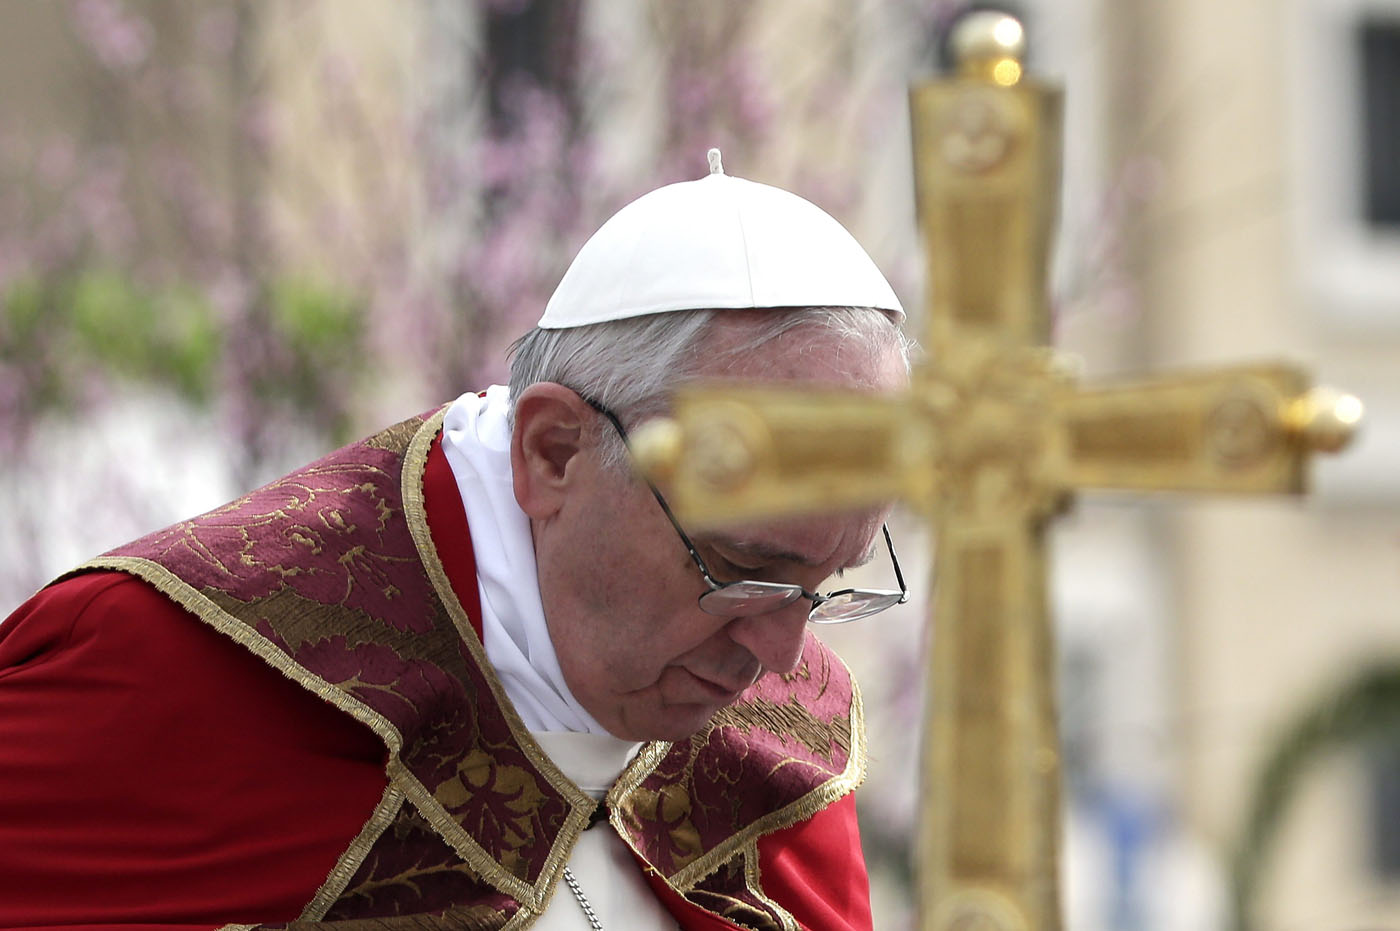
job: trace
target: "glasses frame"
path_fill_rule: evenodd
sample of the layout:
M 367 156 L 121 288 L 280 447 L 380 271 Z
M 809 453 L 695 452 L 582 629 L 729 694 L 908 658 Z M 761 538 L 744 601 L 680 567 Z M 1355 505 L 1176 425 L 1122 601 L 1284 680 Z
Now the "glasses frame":
M 908 591 L 887 524 L 882 522 L 882 532 L 900 591 L 854 588 L 843 589 L 822 594 L 810 591 L 797 584 L 742 579 L 723 583 L 714 577 L 691 539 L 686 533 L 659 489 L 649 478 L 642 477 L 679 537 L 710 590 L 699 597 L 698 604 L 704 612 L 718 616 L 731 616 L 733 610 L 713 610 L 706 605 L 707 598 L 714 593 L 738 586 L 748 586 L 792 595 L 786 601 L 747 616 L 756 616 L 778 610 L 804 597 L 813 602 L 808 617 L 808 622 L 830 624 L 843 623 L 872 616 L 891 607 L 908 602 Z M 899 599 L 867 612 L 847 617 L 824 618 L 817 614 L 822 605 L 852 594 L 868 595 L 886 599 L 897 595 Z M 582 400 L 608 420 L 625 443 L 629 438 L 626 430 L 615 413 L 599 402 L 575 390 Z

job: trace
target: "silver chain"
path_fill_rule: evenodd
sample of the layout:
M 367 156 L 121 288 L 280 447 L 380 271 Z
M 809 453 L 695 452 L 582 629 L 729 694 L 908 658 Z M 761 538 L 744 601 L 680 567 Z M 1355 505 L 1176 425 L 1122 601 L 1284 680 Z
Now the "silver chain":
M 603 931 L 603 927 L 592 907 L 582 890 L 576 878 L 570 868 L 566 866 L 563 871 L 563 879 L 577 900 L 583 911 L 592 931 Z

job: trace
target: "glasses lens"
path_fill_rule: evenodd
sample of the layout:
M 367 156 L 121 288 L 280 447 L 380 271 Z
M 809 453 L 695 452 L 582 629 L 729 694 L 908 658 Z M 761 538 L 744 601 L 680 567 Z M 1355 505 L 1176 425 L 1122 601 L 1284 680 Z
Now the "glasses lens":
M 711 591 L 700 597 L 699 602 L 701 609 L 708 613 L 720 616 L 748 616 L 779 610 L 803 596 L 799 586 L 757 581 L 738 581 Z
M 841 623 L 867 617 L 885 610 L 901 601 L 902 595 L 898 592 L 859 590 L 853 590 L 835 594 L 815 607 L 809 617 L 810 622 L 828 624 Z

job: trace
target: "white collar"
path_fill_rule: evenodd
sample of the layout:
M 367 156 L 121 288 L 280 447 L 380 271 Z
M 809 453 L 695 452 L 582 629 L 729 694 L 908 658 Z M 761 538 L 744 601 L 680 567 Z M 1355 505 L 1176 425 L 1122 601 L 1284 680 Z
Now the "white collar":
M 548 631 L 541 600 L 530 523 L 514 498 L 510 458 L 509 389 L 500 385 L 490 387 L 483 396 L 470 392 L 455 400 L 445 415 L 441 445 L 460 491 L 470 531 L 481 599 L 484 647 L 488 659 L 529 731 L 565 731 L 607 734 L 606 730 L 577 702 L 566 683 Z
M 547 755 L 571 781 L 593 798 L 602 799 L 621 773 L 639 751 L 644 743 L 628 741 L 608 735 L 561 732 L 531 732 Z

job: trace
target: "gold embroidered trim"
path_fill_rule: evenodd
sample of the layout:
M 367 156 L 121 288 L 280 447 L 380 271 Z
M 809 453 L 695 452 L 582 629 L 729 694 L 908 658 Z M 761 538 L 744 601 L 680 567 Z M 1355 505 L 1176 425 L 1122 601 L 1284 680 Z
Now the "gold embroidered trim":
M 115 569 L 140 577 L 200 619 L 261 658 L 284 676 L 370 727 L 386 745 L 389 751 L 386 772 L 389 785 L 408 798 L 443 839 L 480 875 L 504 893 L 524 903 L 540 900 L 538 890 L 506 871 L 458 825 L 401 761 L 402 737 L 391 723 L 340 689 L 305 670 L 255 630 L 225 612 L 198 591 L 158 564 L 138 557 L 103 557 L 85 563 L 66 575 L 92 569 Z M 595 805 L 591 801 L 571 812 L 564 828 L 576 827 L 575 836 L 582 831 Z M 315 897 L 306 909 L 315 907 Z
M 515 915 L 502 926 L 501 931 L 522 931 L 533 924 L 539 917 L 543 910 L 536 911 L 522 907 Z
M 476 873 L 503 893 L 526 905 L 534 905 L 540 898 L 538 889 L 505 869 L 470 835 L 432 795 L 425 786 L 398 757 L 393 757 L 389 765 L 391 781 L 398 786 L 428 824 Z M 580 821 L 578 811 L 571 811 L 565 822 L 565 832 Z M 584 815 L 581 823 L 587 823 Z
M 766 895 L 762 890 L 760 857 L 756 838 L 744 847 L 741 854 L 744 860 L 744 872 L 746 884 L 750 894 L 761 903 L 773 910 L 781 923 L 783 931 L 803 931 L 794 917 L 776 901 Z
M 454 590 L 432 542 L 424 505 L 423 478 L 432 441 L 440 430 L 446 411 L 444 407 L 425 422 L 411 442 L 404 461 L 402 496 L 405 516 L 421 560 L 439 598 L 489 686 L 506 719 L 513 737 L 554 788 L 570 801 L 592 812 L 595 802 L 566 776 L 538 745 L 523 722 L 486 656 L 484 648 Z
M 851 676 L 852 698 L 850 709 L 851 748 L 847 764 L 842 773 L 828 780 L 790 804 L 758 819 L 669 877 L 671 884 L 683 894 L 690 891 L 701 880 L 730 859 L 741 849 L 761 836 L 806 820 L 857 788 L 864 780 L 866 768 L 866 746 L 861 693 L 855 679 Z
M 466 612 L 452 588 L 432 540 L 426 517 L 423 483 L 430 446 L 441 429 L 449 404 L 427 419 L 413 437 L 404 456 L 401 493 L 405 518 L 422 564 L 436 592 L 503 713 L 511 734 L 536 769 L 571 805 L 570 812 L 546 859 L 538 880 L 532 887 L 504 869 L 470 837 L 416 779 L 409 777 L 422 794 L 410 792 L 410 797 L 421 814 L 483 878 L 522 903 L 522 909 L 541 910 L 552 894 L 573 847 L 587 824 L 597 803 L 564 775 L 533 739 L 500 683 Z
M 227 924 L 218 929 L 218 931 L 251 931 L 258 926 L 254 924 Z
M 380 802 L 363 827 L 341 856 L 313 898 L 300 915 L 301 920 L 320 920 L 344 891 L 374 844 L 390 825 L 402 806 L 405 795 L 391 783 L 385 790 Z
M 113 569 L 139 577 L 205 623 L 244 647 L 287 678 L 369 727 L 387 746 L 392 757 L 402 749 L 402 736 L 389 721 L 346 692 L 304 669 L 273 643 L 250 626 L 229 614 L 196 589 L 159 564 L 142 557 L 98 557 L 85 563 L 60 578 L 66 578 L 83 571 Z
M 605 797 L 609 818 L 609 823 L 627 848 L 646 866 L 646 870 L 659 876 L 665 877 L 642 851 L 637 849 L 624 823 L 622 814 L 626 799 L 655 769 L 672 749 L 673 743 L 664 741 L 654 741 L 646 744 L 617 778 Z
M 475 871 L 503 893 L 531 906 L 541 899 L 537 889 L 505 870 L 473 839 L 455 821 L 401 761 L 402 737 L 392 724 L 348 694 L 307 671 L 252 628 L 223 611 L 202 594 L 158 564 L 136 557 L 103 557 L 84 564 L 73 572 L 94 569 L 114 569 L 138 576 L 214 628 L 254 653 L 283 675 L 370 727 L 390 750 L 385 770 L 391 788 L 410 800 L 432 827 Z M 594 807 L 592 802 L 571 812 L 566 821 L 564 834 L 580 835 Z
M 393 770 L 402 746 L 402 737 L 392 724 L 352 696 L 301 667 L 279 648 L 249 626 L 226 612 L 193 587 L 159 564 L 137 557 L 102 557 L 85 563 L 65 576 L 92 569 L 115 569 L 141 578 L 202 621 L 248 650 L 284 676 L 369 727 L 386 745 L 390 755 L 386 770 L 390 784 L 370 820 L 340 859 L 304 911 L 303 918 L 319 908 L 312 917 L 320 917 L 343 889 L 369 848 L 387 826 L 392 815 L 367 838 L 367 834 L 389 802 L 392 793 L 399 796 L 393 810 L 402 804 L 402 794 L 393 789 Z M 343 881 L 322 905 L 322 900 L 344 870 Z M 231 926 L 228 928 L 251 928 L 255 925 Z M 352 856 L 357 858 L 353 866 L 348 864 Z
M 619 835 L 625 837 L 618 821 L 614 821 L 622 807 L 623 799 L 639 786 L 659 765 L 672 748 L 672 743 L 664 741 L 652 741 L 644 745 L 615 781 L 613 786 L 606 795 L 606 800 L 610 813 L 610 820 L 618 830 Z

